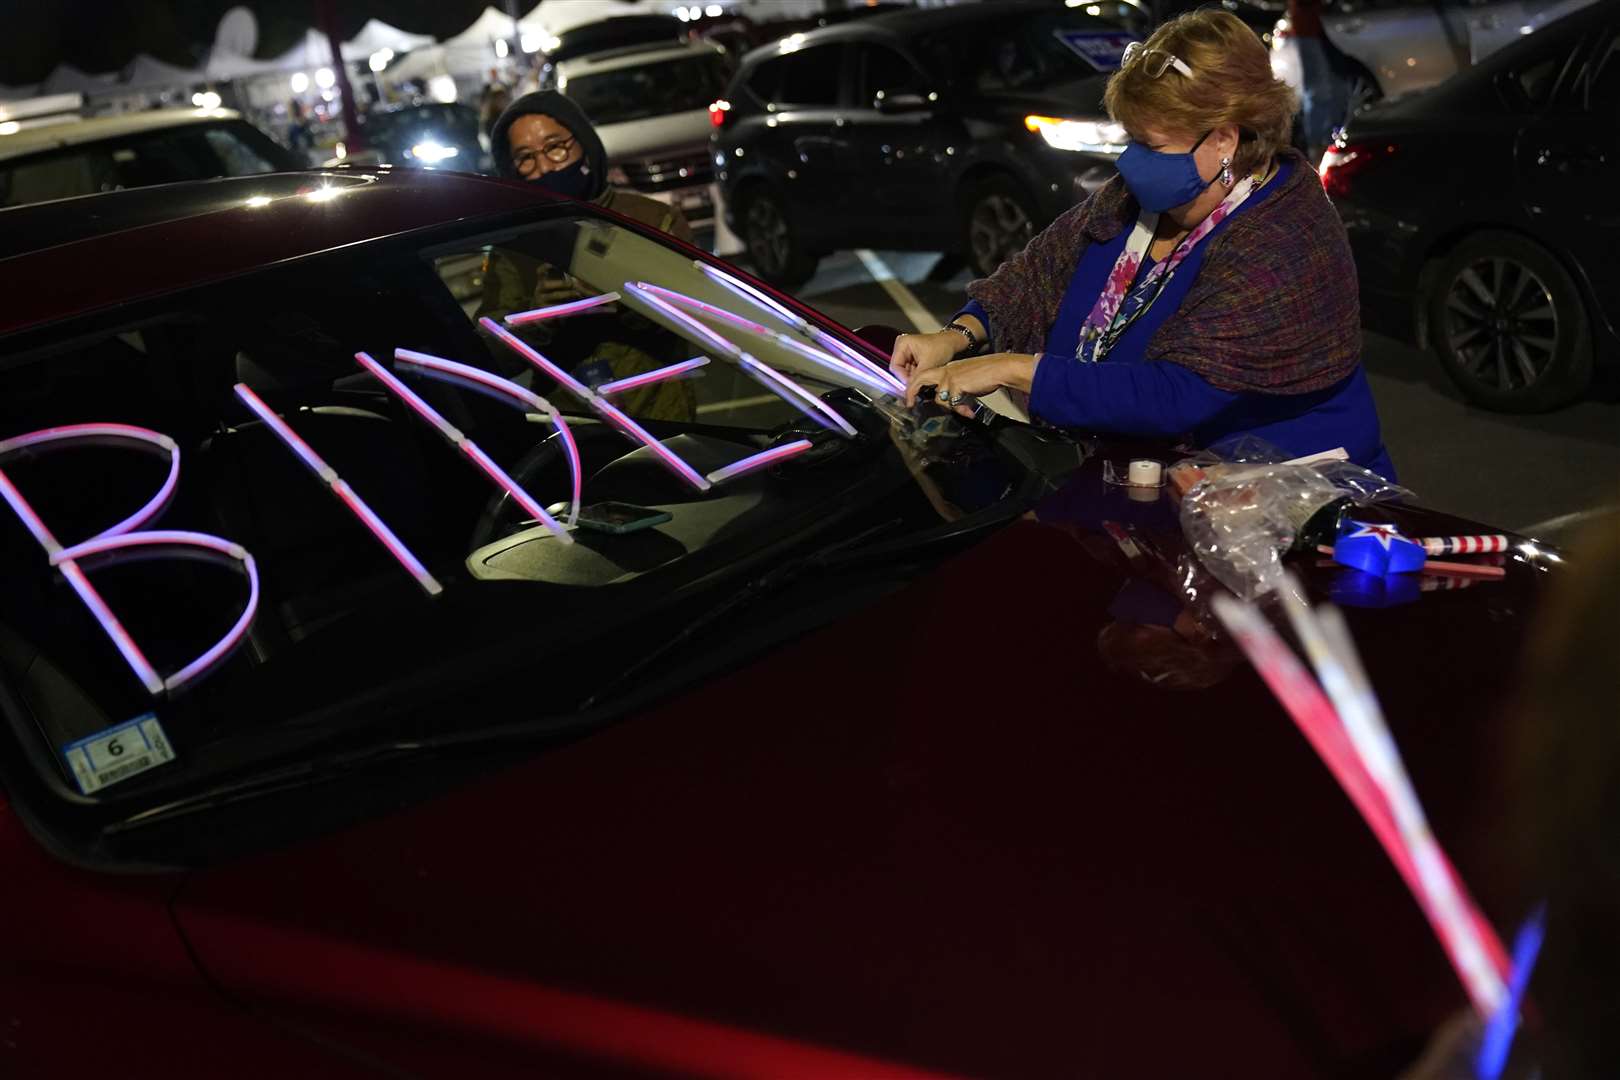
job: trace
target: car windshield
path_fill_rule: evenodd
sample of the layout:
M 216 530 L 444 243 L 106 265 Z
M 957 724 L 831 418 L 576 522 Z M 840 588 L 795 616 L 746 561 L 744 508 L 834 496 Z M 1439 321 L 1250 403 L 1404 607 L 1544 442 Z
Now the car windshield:
M 514 720 L 543 723 L 694 667 L 661 652 L 752 583 L 827 550 L 874 538 L 888 546 L 1015 515 L 1035 475 L 983 428 L 941 413 L 920 422 L 895 406 L 892 377 L 862 351 L 690 251 L 561 206 L 496 231 L 377 241 L 121 311 L 113 316 L 0 341 L 0 548 L 10 570 L 0 597 L 0 708 L 22 739 L 43 749 L 55 787 L 144 800 L 271 768 L 328 741 L 418 740 Z M 176 760 L 130 775 L 101 771 L 90 785 L 74 746 L 133 719 L 157 722 Z M 725 621 L 703 647 L 720 649 L 744 624 Z
M 461 105 L 436 105 L 373 114 L 365 121 L 365 135 L 370 139 L 391 144 L 408 145 L 430 139 L 442 142 L 477 141 L 477 110 Z
M 675 113 L 702 110 L 723 95 L 728 77 L 725 61 L 718 55 L 705 55 L 621 68 L 605 72 L 566 79 L 559 87 L 598 125 L 628 122 Z

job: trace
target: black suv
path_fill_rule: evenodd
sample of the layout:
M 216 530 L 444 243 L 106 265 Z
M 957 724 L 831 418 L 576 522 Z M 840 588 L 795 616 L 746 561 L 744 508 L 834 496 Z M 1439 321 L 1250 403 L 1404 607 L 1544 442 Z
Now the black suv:
M 747 54 L 723 101 L 713 106 L 715 159 L 726 195 L 728 223 L 744 240 L 757 273 L 790 288 L 810 278 L 821 255 L 848 246 L 959 252 L 981 274 L 989 273 L 1052 219 L 1111 178 L 1126 136 L 1104 113 L 1100 97 L 1126 43 L 1147 33 L 1136 5 L 1117 1 L 1072 7 L 1050 2 L 1000 2 L 898 12 L 791 36 Z

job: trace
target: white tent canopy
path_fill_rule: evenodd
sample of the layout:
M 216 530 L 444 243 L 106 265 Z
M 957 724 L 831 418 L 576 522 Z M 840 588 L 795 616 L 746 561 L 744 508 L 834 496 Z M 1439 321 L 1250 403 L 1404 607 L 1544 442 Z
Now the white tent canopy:
M 76 92 L 83 94 L 103 93 L 117 88 L 118 73 L 114 72 L 92 75 L 66 62 L 55 68 L 38 89 L 39 94 L 47 95 Z
M 492 7 L 486 7 L 477 19 L 463 31 L 443 42 L 443 47 L 449 51 L 491 50 L 494 41 L 498 39 L 512 39 L 516 35 L 514 19 Z
M 398 53 L 433 45 L 435 40 L 432 36 L 408 33 L 376 19 L 370 19 L 355 37 L 342 43 L 341 52 L 346 60 L 362 61 L 385 49 Z
M 182 68 L 165 62 L 147 54 L 139 54 L 125 69 L 119 89 L 145 89 L 180 88 L 207 81 L 208 76 L 204 70 Z
M 519 22 L 519 32 L 538 32 L 559 35 L 575 27 L 619 16 L 667 13 L 654 11 L 646 5 L 629 0 L 541 0 Z

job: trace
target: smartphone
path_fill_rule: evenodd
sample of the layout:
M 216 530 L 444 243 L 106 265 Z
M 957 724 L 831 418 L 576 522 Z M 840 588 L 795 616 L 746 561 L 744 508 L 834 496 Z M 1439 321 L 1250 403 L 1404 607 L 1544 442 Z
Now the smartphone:
M 622 502 L 608 501 L 582 507 L 577 521 L 580 527 L 616 534 L 630 533 L 655 526 L 673 520 L 669 512 Z

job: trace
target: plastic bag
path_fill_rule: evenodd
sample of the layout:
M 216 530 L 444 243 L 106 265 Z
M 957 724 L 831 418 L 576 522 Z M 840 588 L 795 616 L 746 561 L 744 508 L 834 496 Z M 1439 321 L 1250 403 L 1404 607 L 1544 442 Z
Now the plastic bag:
M 1282 555 L 1298 546 L 1330 541 L 1341 513 L 1350 505 L 1410 499 L 1413 493 L 1345 460 L 1286 461 L 1276 447 L 1250 436 L 1177 463 L 1172 474 L 1180 476 L 1183 490 L 1180 518 L 1184 536 L 1204 567 L 1237 595 L 1248 601 L 1276 589 L 1283 580 Z

